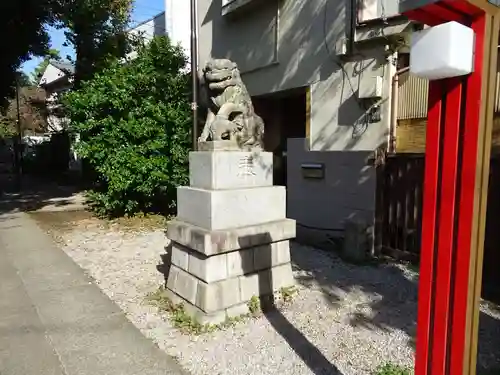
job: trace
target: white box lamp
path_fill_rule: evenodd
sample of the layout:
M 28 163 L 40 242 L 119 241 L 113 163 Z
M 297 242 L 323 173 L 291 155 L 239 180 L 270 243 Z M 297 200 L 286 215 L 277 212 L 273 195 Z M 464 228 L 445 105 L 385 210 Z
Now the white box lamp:
M 470 28 L 454 21 L 452 21 L 419 31 L 412 34 L 410 53 L 410 72 L 419 77 L 431 80 L 441 79 L 465 75 L 473 72 L 474 40 L 474 31 Z

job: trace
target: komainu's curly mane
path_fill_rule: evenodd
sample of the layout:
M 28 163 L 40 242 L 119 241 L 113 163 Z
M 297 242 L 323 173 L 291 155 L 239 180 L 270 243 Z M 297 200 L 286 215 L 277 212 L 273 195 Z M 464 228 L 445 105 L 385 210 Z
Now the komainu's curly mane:
M 204 90 L 208 100 L 207 106 L 208 113 L 205 125 L 199 141 L 230 139 L 237 141 L 241 148 L 262 148 L 262 140 L 264 129 L 264 121 L 255 113 L 251 98 L 241 78 L 236 63 L 226 59 L 216 59 L 208 62 L 203 69 Z

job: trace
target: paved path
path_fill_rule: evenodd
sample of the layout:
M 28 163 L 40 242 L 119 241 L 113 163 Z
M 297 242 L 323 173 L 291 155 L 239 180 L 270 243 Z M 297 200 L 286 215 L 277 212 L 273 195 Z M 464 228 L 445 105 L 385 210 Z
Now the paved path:
M 175 360 L 168 356 L 140 333 L 126 318 L 122 311 L 102 293 L 99 289 L 67 255 L 56 247 L 45 233 L 25 213 L 0 215 L 0 375 L 7 375 L 185 375 Z
M 0 213 L 10 212 L 37 211 L 72 211 L 85 209 L 85 199 L 81 188 L 77 186 L 65 185 L 60 185 L 55 182 L 45 181 L 28 176 L 24 176 L 23 179 L 21 193 L 16 189 L 15 178 L 4 174 L 0 173 Z

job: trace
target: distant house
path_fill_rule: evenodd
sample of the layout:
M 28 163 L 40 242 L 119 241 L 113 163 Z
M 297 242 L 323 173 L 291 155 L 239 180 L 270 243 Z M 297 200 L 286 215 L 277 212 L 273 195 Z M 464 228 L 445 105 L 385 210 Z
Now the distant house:
M 39 86 L 45 90 L 46 94 L 47 121 L 48 135 L 59 132 L 67 127 L 67 120 L 62 111 L 62 105 L 60 99 L 62 94 L 68 91 L 72 88 L 74 80 L 75 68 L 72 63 L 65 61 L 50 60 L 39 81 Z M 70 146 L 69 153 L 68 166 L 70 170 L 80 171 L 81 167 L 81 162 L 73 146 Z
M 75 68 L 72 63 L 65 61 L 50 60 L 39 82 L 39 86 L 45 90 L 47 95 L 47 105 L 55 111 L 50 121 L 54 131 L 60 130 L 64 122 L 62 118 L 57 116 L 58 100 L 61 94 L 72 88 Z M 130 35 L 141 36 L 146 42 L 151 40 L 156 36 L 166 35 L 166 19 L 165 12 L 161 12 L 155 16 L 142 22 L 127 30 Z M 133 58 L 136 52 L 132 52 L 126 58 Z
M 60 99 L 61 95 L 72 88 L 74 80 L 75 68 L 73 64 L 69 62 L 50 60 L 39 82 L 39 86 L 44 89 L 46 93 L 47 117 L 48 129 L 49 133 L 58 132 L 62 130 L 66 127 L 67 121 L 63 114 Z M 166 23 L 165 12 L 163 12 L 127 30 L 130 35 L 141 36 L 147 42 L 160 35 L 166 35 Z M 70 151 L 69 169 L 80 170 L 81 164 L 79 159 L 73 147 Z M 126 59 L 134 58 L 137 53 L 134 51 L 126 56 Z M 78 142 L 78 136 L 74 141 Z
M 43 73 L 39 82 L 39 86 L 45 90 L 46 94 L 48 130 L 54 132 L 64 129 L 66 121 L 60 110 L 61 109 L 60 98 L 61 94 L 68 91 L 72 87 L 75 70 L 74 65 L 69 62 L 50 60 L 48 65 Z

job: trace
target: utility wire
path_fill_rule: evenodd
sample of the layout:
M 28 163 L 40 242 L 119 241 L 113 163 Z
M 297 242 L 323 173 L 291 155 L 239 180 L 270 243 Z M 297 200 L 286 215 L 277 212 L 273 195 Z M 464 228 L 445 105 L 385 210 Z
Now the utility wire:
M 128 24 L 129 29 L 133 29 L 142 25 L 154 19 L 154 17 L 140 21 L 136 20 L 131 20 L 131 23 Z M 167 32 L 168 31 L 166 27 L 163 27 L 158 25 L 154 25 L 154 27 L 155 29 Z
M 352 82 L 348 72 L 345 68 L 344 64 L 331 52 L 327 39 L 328 35 L 327 31 L 328 19 L 327 17 L 328 13 L 328 6 L 331 0 L 327 0 L 324 7 L 323 28 L 324 38 L 324 45 L 328 55 L 331 61 L 341 70 L 342 74 L 342 88 L 341 92 L 343 92 L 346 81 L 350 88 L 352 94 L 361 112 L 363 113 L 361 124 L 356 121 L 353 125 L 353 132 L 352 137 L 356 138 L 362 135 L 367 130 L 368 126 L 368 119 L 366 115 L 368 110 L 362 101 L 358 98 L 357 93 Z M 351 53 L 354 51 L 350 51 Z

